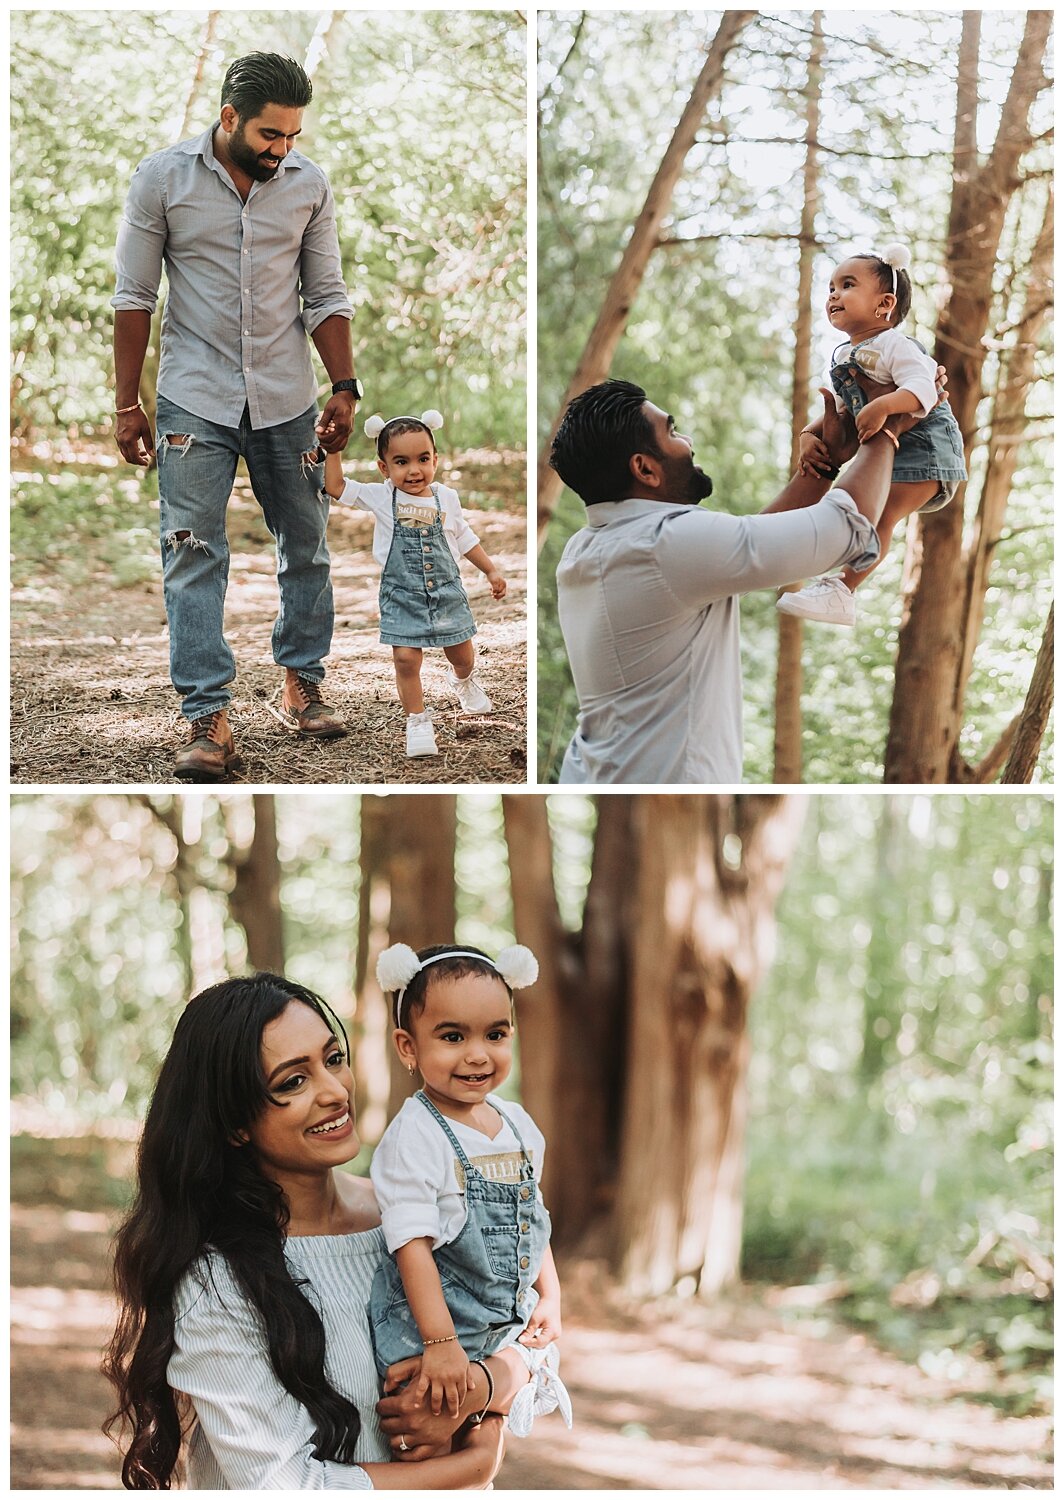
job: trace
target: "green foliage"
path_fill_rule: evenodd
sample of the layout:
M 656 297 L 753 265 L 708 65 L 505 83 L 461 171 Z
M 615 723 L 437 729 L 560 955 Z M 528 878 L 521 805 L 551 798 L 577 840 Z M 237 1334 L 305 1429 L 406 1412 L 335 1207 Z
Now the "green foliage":
M 300 146 L 331 175 L 345 276 L 356 309 L 353 343 L 370 404 L 387 412 L 438 406 L 447 418 L 447 444 L 521 446 L 525 430 L 525 31 L 517 12 L 334 12 Z M 319 19 L 316 11 L 219 12 L 202 79 L 193 85 L 204 34 L 204 13 L 135 11 L 86 13 L 22 12 L 13 18 L 11 192 L 12 334 L 15 370 L 14 426 L 18 432 L 99 431 L 113 405 L 109 349 L 115 236 L 132 170 L 144 156 L 210 125 L 226 65 L 253 46 L 305 59 Z
M 810 13 L 760 14 L 728 58 L 724 85 L 691 153 L 610 372 L 639 383 L 693 435 L 700 462 L 715 479 L 712 507 L 738 515 L 758 511 L 780 490 L 788 468 L 804 116 Z M 715 13 L 545 12 L 540 22 L 538 417 L 540 442 L 545 438 L 716 26 Z M 916 281 L 910 330 L 930 345 L 937 316 L 949 199 L 959 14 L 827 14 L 814 279 L 814 367 L 809 409 L 833 340 L 820 314 L 823 290 L 837 253 L 905 240 L 913 250 Z M 1028 421 L 968 692 L 961 751 L 974 764 L 992 748 L 1025 697 L 1052 594 L 1051 331 L 1046 327 L 1028 402 Z M 904 536 L 898 534 L 883 565 L 861 589 L 856 632 L 809 625 L 804 636 L 803 778 L 812 785 L 880 780 L 897 649 Z M 583 506 L 566 493 L 553 519 L 540 561 L 539 766 L 542 780 L 554 781 L 575 723 L 576 703 L 557 620 L 553 574 L 566 540 L 583 522 Z M 983 388 L 995 392 L 1027 289 L 1026 269 L 1042 217 L 1049 143 L 1028 158 L 1033 177 L 1011 203 L 996 281 Z M 772 781 L 778 615 L 769 592 L 742 601 L 746 780 Z M 982 27 L 980 149 L 993 141 L 1024 16 L 994 12 Z M 973 479 L 966 489 L 969 524 L 978 501 L 991 406 L 990 394 L 980 405 Z M 1052 741 L 1046 735 L 1035 780 L 1051 777 Z M 1050 126 L 1048 94 L 1031 114 L 1036 134 Z

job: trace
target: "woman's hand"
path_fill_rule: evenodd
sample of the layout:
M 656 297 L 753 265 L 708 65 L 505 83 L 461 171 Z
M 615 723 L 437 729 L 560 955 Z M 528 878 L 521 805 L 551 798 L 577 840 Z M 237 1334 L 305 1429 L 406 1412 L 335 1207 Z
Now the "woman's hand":
M 449 1441 L 469 1414 L 480 1410 L 487 1397 L 487 1381 L 479 1371 L 483 1386 L 483 1394 L 480 1407 L 473 1401 L 464 1412 L 453 1418 L 446 1410 L 435 1415 L 427 1404 L 419 1404 L 416 1394 L 422 1361 L 420 1355 L 390 1366 L 385 1378 L 384 1395 L 377 1406 L 382 1429 L 388 1437 L 394 1459 L 403 1462 L 424 1460 Z M 478 1372 L 471 1366 L 474 1377 Z

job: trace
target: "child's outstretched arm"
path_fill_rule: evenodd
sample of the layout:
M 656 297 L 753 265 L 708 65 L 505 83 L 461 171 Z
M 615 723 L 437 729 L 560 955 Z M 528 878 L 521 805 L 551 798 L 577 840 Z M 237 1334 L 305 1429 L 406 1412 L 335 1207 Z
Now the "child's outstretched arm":
M 410 1241 L 396 1250 L 395 1257 L 409 1305 L 425 1347 L 414 1402 L 419 1406 L 427 1390 L 431 1391 L 430 1406 L 435 1415 L 441 1413 L 445 1400 L 451 1416 L 456 1416 L 468 1390 L 473 1389 L 474 1379 L 468 1358 L 457 1340 L 428 1237 L 422 1237 Z
M 333 499 L 339 499 L 343 491 L 345 484 L 340 453 L 325 453 L 324 466 L 325 477 L 323 486 Z
M 539 1293 L 539 1301 L 529 1320 L 526 1330 L 519 1338 L 519 1342 L 533 1348 L 544 1347 L 562 1337 L 560 1281 L 549 1244 L 545 1251 L 540 1273 L 534 1284 L 535 1288 Z
M 485 575 L 490 585 L 492 594 L 495 599 L 503 598 L 507 590 L 507 583 L 502 574 L 479 543 L 464 554 L 465 558 Z

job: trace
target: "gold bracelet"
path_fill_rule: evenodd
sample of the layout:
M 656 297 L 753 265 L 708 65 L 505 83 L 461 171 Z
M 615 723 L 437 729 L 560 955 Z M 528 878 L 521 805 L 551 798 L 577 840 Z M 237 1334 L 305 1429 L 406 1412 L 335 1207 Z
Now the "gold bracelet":
M 129 406 L 115 410 L 115 415 L 126 414 L 141 407 L 139 400 L 131 406 Z
M 457 1341 L 457 1335 L 453 1334 L 442 1338 L 423 1339 L 423 1345 L 426 1347 L 433 1345 L 438 1345 L 446 1342 Z

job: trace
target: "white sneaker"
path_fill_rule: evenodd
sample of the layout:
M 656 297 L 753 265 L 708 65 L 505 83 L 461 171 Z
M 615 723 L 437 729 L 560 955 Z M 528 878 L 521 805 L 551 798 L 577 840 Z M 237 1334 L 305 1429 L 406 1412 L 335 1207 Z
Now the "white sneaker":
M 406 755 L 411 758 L 437 755 L 438 749 L 433 728 L 431 712 L 427 710 L 421 713 L 408 715 L 406 721 Z
M 855 626 L 856 610 L 854 595 L 839 576 L 816 580 L 799 591 L 785 592 L 777 600 L 776 607 L 782 613 L 806 619 L 850 627 Z
M 452 671 L 450 681 L 451 691 L 456 698 L 463 714 L 472 715 L 491 713 L 493 703 L 477 681 L 475 671 L 461 679 Z

